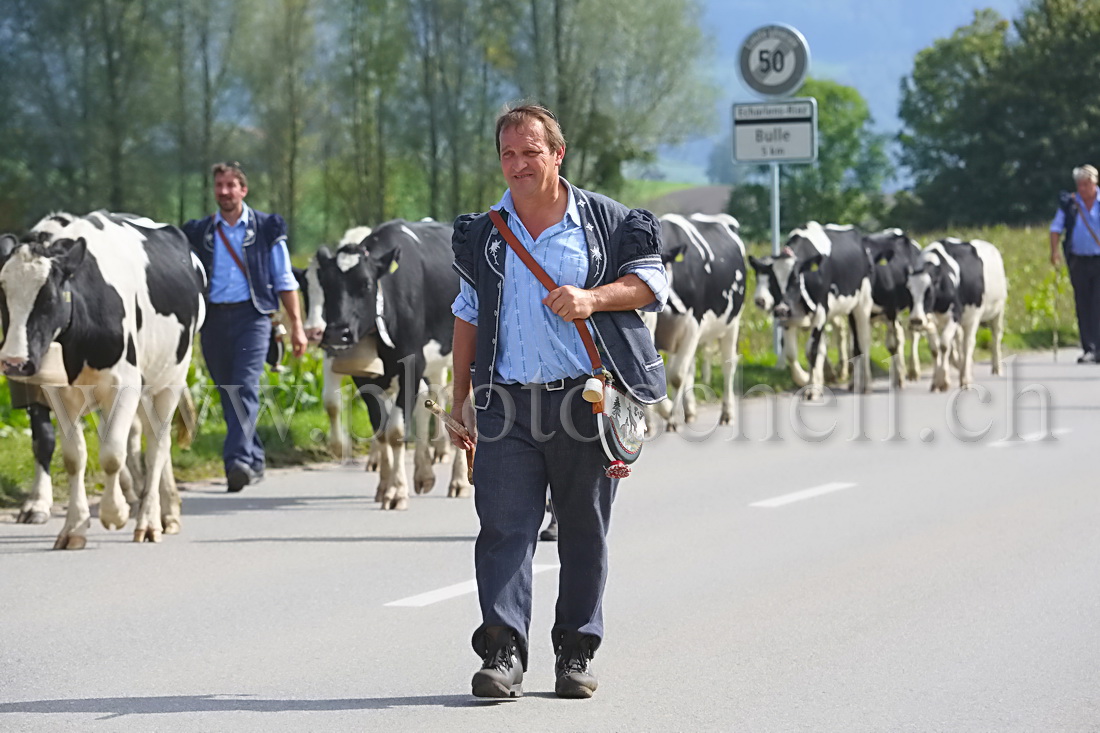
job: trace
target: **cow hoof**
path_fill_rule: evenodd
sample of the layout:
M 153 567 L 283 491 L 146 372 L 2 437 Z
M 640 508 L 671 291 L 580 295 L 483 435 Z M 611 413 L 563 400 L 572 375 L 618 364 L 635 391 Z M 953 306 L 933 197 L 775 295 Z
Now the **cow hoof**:
M 383 502 L 385 498 L 386 489 L 382 486 L 380 484 L 375 494 L 374 501 L 377 503 Z
M 402 511 L 406 511 L 408 508 L 408 501 L 407 497 L 395 497 L 395 498 L 388 500 L 383 503 L 383 510 Z
M 137 543 L 147 542 L 152 543 L 160 543 L 162 531 L 150 527 L 148 528 L 135 530 L 134 534 L 133 541 Z
M 468 482 L 452 481 L 449 486 L 448 491 L 448 498 L 468 498 L 471 494 L 472 487 Z
M 80 550 L 86 548 L 86 537 L 78 535 L 74 535 L 63 533 L 57 539 L 53 549 L 58 550 Z
M 172 535 L 180 534 L 181 526 L 179 519 L 167 518 L 162 520 L 163 528 L 163 534 Z
M 106 529 L 111 530 L 120 529 L 124 528 L 130 517 L 130 506 L 125 503 L 114 506 L 108 506 L 100 505 L 100 519 L 101 523 Z
M 823 400 L 822 395 L 819 391 L 811 390 L 807 390 L 803 395 L 803 400 L 807 402 L 819 402 Z
M 908 381 L 915 382 L 919 380 L 920 376 L 919 372 L 913 371 L 909 371 L 907 374 Z
M 47 522 L 50 516 L 49 513 L 39 510 L 24 510 L 19 513 L 16 522 L 22 524 L 43 524 Z
M 672 433 L 676 433 L 679 429 L 679 425 L 675 422 L 669 421 L 667 424 L 667 432 Z

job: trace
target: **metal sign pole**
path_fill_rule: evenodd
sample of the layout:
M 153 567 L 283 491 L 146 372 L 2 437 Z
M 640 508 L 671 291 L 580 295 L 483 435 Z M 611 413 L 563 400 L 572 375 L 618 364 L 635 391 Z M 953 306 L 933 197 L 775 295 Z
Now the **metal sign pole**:
M 772 216 L 772 255 L 777 257 L 780 253 L 780 171 L 778 162 L 770 163 L 772 182 L 771 202 Z M 782 332 L 777 322 L 773 327 L 773 346 L 776 356 L 776 364 L 780 367 L 785 366 L 785 360 L 782 345 Z

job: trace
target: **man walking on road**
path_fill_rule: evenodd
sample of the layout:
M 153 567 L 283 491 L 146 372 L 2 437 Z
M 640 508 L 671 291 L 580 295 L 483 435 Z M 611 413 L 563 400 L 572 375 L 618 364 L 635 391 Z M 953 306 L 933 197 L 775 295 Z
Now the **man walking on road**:
M 1076 186 L 1076 195 L 1065 193 L 1061 195 L 1060 205 L 1050 227 L 1050 253 L 1052 265 L 1056 267 L 1060 264 L 1059 241 L 1061 237 L 1074 294 L 1076 310 L 1083 353 L 1077 363 L 1094 364 L 1100 359 L 1100 250 L 1100 202 L 1098 198 L 1098 170 L 1090 164 L 1073 169 L 1073 175 Z
M 589 664 L 604 635 L 602 600 L 608 569 L 607 532 L 618 479 L 608 477 L 595 414 L 581 394 L 593 366 L 573 321 L 587 319 L 613 377 L 640 402 L 653 405 L 665 397 L 664 366 L 636 309 L 659 311 L 667 299 L 668 283 L 660 257 L 659 224 L 650 212 L 628 208 L 606 197 L 577 188 L 559 176 L 566 143 L 555 116 L 543 107 L 527 105 L 508 110 L 497 119 L 496 142 L 507 191 L 493 208 L 558 287 L 549 293 L 506 243 L 487 213 L 461 216 L 455 221 L 453 247 L 462 289 L 454 304 L 454 416 L 471 432 L 471 439 L 451 437 L 461 449 L 478 447 L 474 477 L 476 507 L 481 526 L 474 552 L 482 621 L 471 641 L 483 664 L 472 680 L 473 694 L 480 697 L 519 696 L 528 658 L 532 595 L 532 563 L 549 487 L 558 521 L 559 594 L 551 637 L 556 657 L 556 692 L 559 697 L 588 698 L 598 686 Z
M 196 255 L 203 264 L 209 283 L 208 310 L 201 336 L 203 357 L 212 378 L 218 388 L 227 426 L 223 457 L 229 492 L 237 492 L 263 478 L 265 463 L 264 448 L 256 430 L 259 407 L 259 383 L 271 339 L 271 315 L 283 304 L 290 327 L 293 352 L 296 357 L 303 355 L 307 343 L 301 320 L 297 293 L 298 285 L 292 273 L 286 239 L 286 225 L 281 216 L 253 210 L 243 202 L 248 192 L 247 178 L 238 163 L 218 163 L 212 169 L 218 212 L 201 220 L 189 220 L 183 228 Z

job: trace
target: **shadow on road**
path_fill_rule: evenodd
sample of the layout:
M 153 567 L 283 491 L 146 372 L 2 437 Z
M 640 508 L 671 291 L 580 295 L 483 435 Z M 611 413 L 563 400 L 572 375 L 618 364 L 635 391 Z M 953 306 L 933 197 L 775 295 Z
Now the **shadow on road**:
M 246 494 L 228 494 L 223 491 L 216 494 L 204 491 L 189 490 L 181 495 L 184 515 L 223 515 L 244 512 L 286 509 L 311 510 L 329 510 L 332 503 L 339 502 L 350 502 L 358 504 L 373 504 L 373 496 L 370 500 L 364 495 L 344 495 L 328 496 L 324 495 L 272 496 L 261 496 Z
M 478 707 L 497 702 L 480 700 L 464 695 L 443 695 L 342 699 L 262 699 L 244 695 L 208 695 L 63 699 L 0 703 L 0 714 L 101 714 L 106 719 L 131 715 L 249 712 L 327 712 L 383 709 L 409 707 Z

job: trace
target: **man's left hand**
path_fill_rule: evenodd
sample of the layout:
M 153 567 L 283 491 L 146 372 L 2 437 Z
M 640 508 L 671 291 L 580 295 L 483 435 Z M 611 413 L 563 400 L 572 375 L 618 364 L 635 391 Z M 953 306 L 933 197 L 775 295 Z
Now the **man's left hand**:
M 591 316 L 596 309 L 596 296 L 592 291 L 572 286 L 562 286 L 549 293 L 542 302 L 556 314 L 568 322 L 585 319 Z
M 305 332 L 301 324 L 296 324 L 291 331 L 291 341 L 293 353 L 296 358 L 300 358 L 304 355 L 308 342 Z

